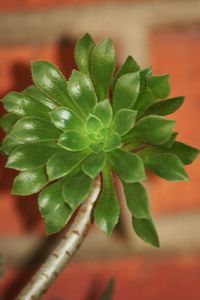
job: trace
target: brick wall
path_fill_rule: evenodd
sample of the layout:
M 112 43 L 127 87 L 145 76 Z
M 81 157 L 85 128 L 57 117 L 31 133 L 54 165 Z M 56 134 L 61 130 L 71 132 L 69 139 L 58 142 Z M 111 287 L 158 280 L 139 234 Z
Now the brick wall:
M 169 73 L 172 88 L 171 95 L 173 96 L 182 95 L 186 96 L 184 105 L 171 117 L 176 119 L 177 123 L 176 128 L 179 133 L 178 139 L 200 148 L 200 138 L 199 131 L 200 121 L 199 117 L 200 113 L 200 92 L 199 88 L 200 76 L 200 60 L 198 55 L 194 55 L 200 52 L 200 28 L 197 26 L 183 26 L 173 26 L 153 31 L 150 35 L 150 62 L 155 72 L 160 73 Z M 153 200 L 153 208 L 156 212 L 163 213 L 171 212 L 172 213 L 184 211 L 200 209 L 199 187 L 200 175 L 199 171 L 200 167 L 199 157 L 194 164 L 186 167 L 190 178 L 190 182 L 169 183 L 156 177 L 151 180 L 149 189 Z
M 155 73 L 170 73 L 172 88 L 172 95 L 186 95 L 185 105 L 173 116 L 177 121 L 177 129 L 181 131 L 179 138 L 200 148 L 199 129 L 199 98 L 200 62 L 198 54 L 200 49 L 200 29 L 198 25 L 200 21 L 200 1 L 195 0 L 187 1 L 148 0 L 140 1 L 99 1 L 82 0 L 76 1 L 64 0 L 56 1 L 52 0 L 46 1 L 23 1 L 13 0 L 11 1 L 0 1 L 0 97 L 11 90 L 21 90 L 31 83 L 30 68 L 30 61 L 38 59 L 47 60 L 58 65 L 67 77 L 74 66 L 73 49 L 76 39 L 84 32 L 91 32 L 95 39 L 107 35 L 112 37 L 118 49 L 118 59 L 121 63 L 125 57 L 131 54 L 143 65 L 152 65 Z M 183 183 L 169 183 L 154 176 L 150 177 L 148 184 L 151 200 L 151 204 L 161 238 L 162 251 L 190 252 L 199 251 L 200 243 L 197 237 L 200 224 L 199 174 L 200 158 L 193 165 L 187 167 L 191 181 Z M 10 247 L 10 240 L 15 246 L 21 244 L 26 249 L 25 237 L 33 235 L 42 236 L 44 231 L 43 225 L 37 209 L 36 197 L 15 197 L 10 195 L 11 183 L 14 176 L 14 171 L 2 168 L 5 162 L 1 157 L 0 180 L 0 211 L 2 212 L 0 220 L 0 247 L 10 265 L 20 257 L 20 263 L 30 258 L 38 246 L 31 242 L 24 253 L 18 252 L 19 247 Z M 119 238 L 112 240 L 103 239 L 101 234 L 96 232 L 89 237 L 80 253 L 80 259 L 89 258 L 93 255 L 97 258 L 107 255 L 111 257 L 133 253 L 133 249 L 141 253 L 152 251 L 150 247 L 145 248 L 143 243 L 132 237 L 132 230 L 129 223 L 124 219 L 124 231 L 123 244 Z M 170 271 L 175 265 L 163 265 L 161 261 L 161 269 L 156 269 L 156 273 L 151 273 L 152 267 L 148 265 L 149 275 L 154 274 L 154 280 L 160 279 L 163 268 L 168 272 L 161 285 L 164 289 L 159 292 L 156 285 L 151 289 L 152 300 L 168 299 L 176 295 L 176 299 L 184 299 L 179 288 L 173 291 L 172 287 L 174 280 L 170 281 Z M 189 293 L 187 297 L 199 299 L 199 293 L 196 288 L 197 284 L 193 287 L 192 283 L 198 272 L 194 267 L 198 259 L 189 260 L 183 263 L 183 267 L 177 269 L 175 274 L 180 274 L 184 270 L 188 271 L 188 277 L 180 278 L 179 285 L 189 283 L 187 288 L 194 293 Z M 142 287 L 145 283 L 145 276 L 142 270 L 144 266 L 140 266 L 142 274 L 136 285 L 131 290 L 132 282 L 124 275 L 126 271 L 122 272 L 122 279 L 119 275 L 119 282 L 123 282 L 117 289 L 116 300 L 124 295 L 126 285 L 128 293 L 136 291 L 141 295 Z M 100 265 L 90 272 L 91 266 L 87 266 L 89 274 L 80 291 L 73 299 L 82 300 L 89 293 L 87 289 L 92 285 L 94 276 L 104 278 Z M 0 289 L 8 296 L 14 282 L 16 287 L 22 276 L 17 270 L 8 271 L 6 279 Z M 64 297 L 62 290 L 69 278 L 66 272 L 58 282 L 56 288 L 49 293 L 49 297 Z M 149 299 L 149 290 L 143 293 L 140 300 Z M 69 283 L 69 298 L 74 292 L 74 285 Z M 78 266 L 75 270 L 70 282 L 75 281 Z M 116 274 L 115 270 L 112 265 L 110 274 Z M 187 270 L 187 265 L 191 266 L 191 272 Z M 130 250 L 130 238 L 133 243 Z M 19 237 L 21 242 L 15 243 Z M 137 267 L 133 273 L 137 274 Z M 27 276 L 23 273 L 22 279 Z M 138 264 L 135 260 L 133 265 Z M 148 280 L 149 285 L 153 282 Z

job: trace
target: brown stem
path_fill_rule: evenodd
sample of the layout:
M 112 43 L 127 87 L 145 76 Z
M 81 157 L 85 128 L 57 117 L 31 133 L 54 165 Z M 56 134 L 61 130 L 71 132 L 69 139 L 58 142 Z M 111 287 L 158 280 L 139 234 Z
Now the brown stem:
M 53 283 L 57 277 L 62 271 L 74 254 L 76 252 L 86 236 L 92 224 L 92 218 L 91 214 L 92 210 L 100 192 L 100 179 L 99 177 L 95 179 L 91 193 L 80 208 L 76 216 L 74 221 L 71 225 L 69 229 L 64 235 L 60 242 L 54 250 L 31 280 L 18 296 L 16 299 L 19 300 L 33 300 L 40 299 L 42 295 L 46 292 Z

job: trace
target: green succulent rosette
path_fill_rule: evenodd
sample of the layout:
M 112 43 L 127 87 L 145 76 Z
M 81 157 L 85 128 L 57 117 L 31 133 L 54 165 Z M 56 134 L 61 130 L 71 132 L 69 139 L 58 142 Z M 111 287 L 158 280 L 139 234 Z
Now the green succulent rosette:
M 153 75 L 151 69 L 141 69 L 134 59 L 130 55 L 115 73 L 115 53 L 110 39 L 104 39 L 95 45 L 91 37 L 87 33 L 77 43 L 75 49 L 75 59 L 78 69 L 73 71 L 68 81 L 62 74 L 56 66 L 44 61 L 36 61 L 32 63 L 32 76 L 34 84 L 26 89 L 22 93 L 12 92 L 6 95 L 3 100 L 3 104 L 7 112 L 1 119 L 1 126 L 6 133 L 1 149 L 8 157 L 6 167 L 18 170 L 19 174 L 14 181 L 12 194 L 27 196 L 39 192 L 38 202 L 40 212 L 44 220 L 47 233 L 53 233 L 59 231 L 66 225 L 72 214 L 86 198 L 91 191 L 94 178 L 100 173 L 102 180 L 102 189 L 94 211 L 94 218 L 97 225 L 101 230 L 108 234 L 112 232 L 118 221 L 120 209 L 112 178 L 112 172 L 116 173 L 122 184 L 128 208 L 132 215 L 132 222 L 136 234 L 145 241 L 155 246 L 159 246 L 158 236 L 150 214 L 147 195 L 145 188 L 141 182 L 146 179 L 145 168 L 149 169 L 161 177 L 170 181 L 187 180 L 188 177 L 182 165 L 191 163 L 198 154 L 198 150 L 175 140 L 177 135 L 173 130 L 175 122 L 164 117 L 179 108 L 183 102 L 183 97 L 167 99 L 170 91 L 168 75 Z

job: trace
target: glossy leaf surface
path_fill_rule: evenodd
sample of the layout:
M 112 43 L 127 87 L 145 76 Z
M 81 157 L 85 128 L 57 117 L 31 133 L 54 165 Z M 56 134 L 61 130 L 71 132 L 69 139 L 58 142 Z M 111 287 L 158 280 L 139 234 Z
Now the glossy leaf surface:
M 188 176 L 184 170 L 183 165 L 181 161 L 176 155 L 169 153 L 163 153 L 163 154 L 152 156 L 146 157 L 144 160 L 145 165 L 159 176 L 170 181 L 177 181 L 181 180 L 186 181 L 188 180 Z
M 148 243 L 149 243 L 157 247 L 159 247 L 159 239 L 151 218 L 148 201 L 147 193 L 143 185 L 139 183 L 133 183 L 131 184 L 123 183 L 123 187 L 126 199 L 127 205 L 132 215 L 132 223 L 137 235 L 142 239 Z
M 11 135 L 16 136 L 17 139 L 26 142 L 44 142 L 53 141 L 57 140 L 61 132 L 50 122 L 43 119 L 41 119 L 37 117 L 25 117 L 21 119 L 17 121 L 17 122 L 14 126 L 11 131 Z
M 81 171 L 74 175 L 73 175 L 66 179 L 62 189 L 62 192 L 65 202 L 73 209 L 80 205 L 82 201 L 84 201 L 88 195 L 91 189 L 92 183 L 92 179 L 84 173 Z
M 75 153 L 77 152 L 73 152 L 69 151 L 62 149 L 64 150 L 59 150 L 53 157 L 48 160 L 47 165 L 47 173 L 49 177 L 50 180 L 53 180 L 59 178 L 68 174 L 82 162 L 89 154 L 90 153 L 82 151 Z
M 119 203 L 118 205 L 116 194 L 113 187 L 111 173 L 109 169 L 105 168 L 104 167 L 103 174 L 103 185 L 101 194 L 96 207 L 94 215 L 95 219 L 95 222 L 100 229 L 105 233 L 107 234 L 111 234 L 118 221 L 120 209 L 119 208 Z
M 86 34 L 77 41 L 75 48 L 75 60 L 78 67 L 81 72 L 88 74 L 89 72 L 89 58 L 91 51 L 95 44 L 94 43 L 90 35 L 86 33 Z
M 39 209 L 41 214 L 44 218 L 46 231 L 48 234 L 57 232 L 63 228 L 68 220 L 72 211 L 71 211 L 70 207 L 66 204 L 62 195 L 62 189 L 64 181 L 62 179 L 48 186 L 40 192 L 38 200 Z
M 115 68 L 115 54 L 111 39 L 104 39 L 94 47 L 91 53 L 90 68 L 90 72 L 92 80 L 93 81 L 98 100 L 101 101 L 108 98 L 109 88 L 109 86 L 112 80 L 113 73 Z
M 36 168 L 23 171 L 19 173 L 19 174 L 15 179 L 13 185 L 12 194 L 17 195 L 21 195 L 25 196 L 30 195 L 39 191 L 48 183 L 48 179 L 45 172 L 44 167 L 38 167 L 40 168 Z
M 135 154 L 126 152 L 122 150 L 119 149 L 114 151 L 109 155 L 109 160 L 113 169 L 114 169 L 121 179 L 126 182 L 133 182 L 143 180 L 145 179 L 145 175 L 143 163 L 139 156 Z
M 133 106 L 137 99 L 139 93 L 140 81 L 139 72 L 135 72 L 137 73 L 132 73 L 126 74 L 120 77 L 116 83 L 113 96 L 113 105 L 114 111 L 118 111 L 119 109 L 126 108 L 130 108 Z
M 100 173 L 104 166 L 106 161 L 106 154 L 103 152 L 99 152 L 101 153 L 91 153 L 89 157 L 84 161 L 82 165 L 82 169 L 86 175 L 87 175 L 93 179 L 97 176 L 98 173 Z

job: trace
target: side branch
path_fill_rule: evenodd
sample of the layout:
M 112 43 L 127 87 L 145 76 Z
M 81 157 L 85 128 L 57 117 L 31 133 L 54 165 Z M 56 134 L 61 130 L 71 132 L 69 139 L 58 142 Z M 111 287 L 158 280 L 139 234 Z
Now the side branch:
M 17 298 L 17 300 L 33 300 L 40 299 L 41 297 L 48 289 L 53 283 L 57 277 L 62 271 L 73 255 L 76 252 L 86 236 L 92 224 L 92 220 L 91 213 L 98 196 L 100 192 L 100 178 L 98 177 L 94 182 L 92 191 L 88 197 L 80 208 L 76 216 L 74 221 L 70 227 L 64 235 L 60 242 L 39 270 L 28 284 L 22 291 Z

